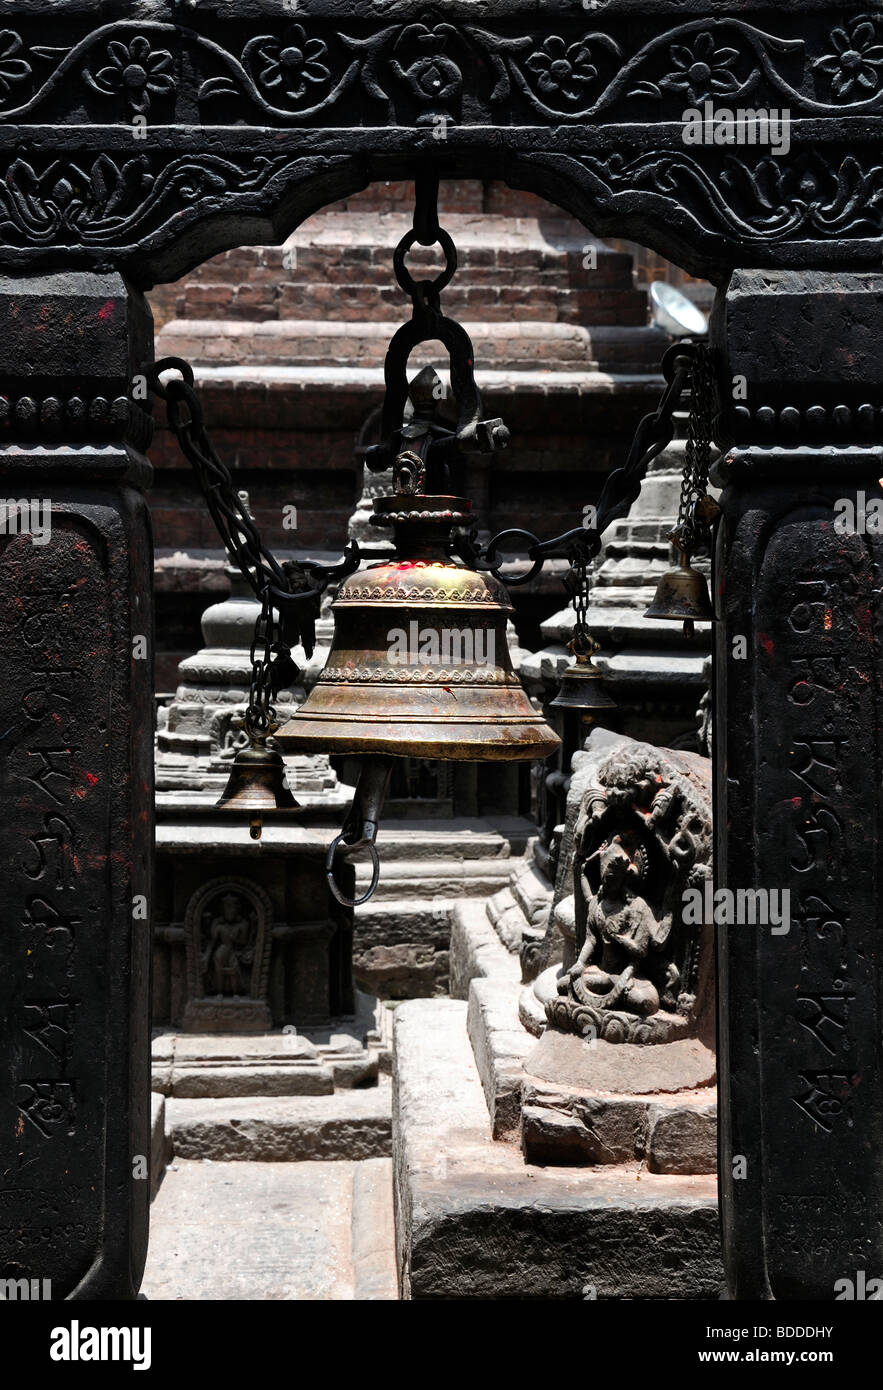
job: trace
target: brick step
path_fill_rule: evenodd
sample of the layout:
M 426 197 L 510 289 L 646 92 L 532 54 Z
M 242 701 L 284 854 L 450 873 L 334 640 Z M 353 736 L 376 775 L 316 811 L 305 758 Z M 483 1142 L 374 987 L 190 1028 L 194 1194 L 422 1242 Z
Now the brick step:
M 281 246 L 244 246 L 214 256 L 188 274 L 185 282 L 192 285 L 217 279 L 260 284 L 287 271 L 292 279 L 314 269 L 316 279 L 334 279 L 346 283 L 354 279 L 354 266 L 377 267 L 391 282 L 394 247 L 411 227 L 411 216 L 399 213 L 325 211 L 303 222 Z M 442 220 L 457 249 L 458 271 L 529 268 L 546 275 L 557 274 L 565 267 L 580 280 L 591 274 L 604 278 L 607 283 L 628 287 L 632 284 L 632 257 L 626 252 L 613 250 L 572 219 L 449 214 Z M 442 264 L 441 248 L 414 246 L 408 253 L 407 266 L 426 274 Z
M 322 213 L 299 226 L 282 247 L 241 247 L 209 259 L 183 279 L 173 299 L 177 316 L 252 319 L 316 316 L 347 320 L 369 320 L 385 307 L 397 314 L 407 302 L 393 274 L 393 248 L 411 224 L 408 216 L 364 213 Z M 458 274 L 445 293 L 445 309 L 455 316 L 504 317 L 513 311 L 533 317 L 543 314 L 564 321 L 590 320 L 644 324 L 647 320 L 647 294 L 633 285 L 631 256 L 607 248 L 572 220 L 451 215 L 444 220 L 458 250 Z M 415 278 L 432 277 L 442 268 L 439 248 L 414 246 L 407 263 Z
M 234 320 L 176 319 L 165 325 L 158 338 L 157 353 L 178 355 L 205 366 L 232 365 L 247 362 L 254 367 L 296 365 L 302 367 L 381 367 L 398 322 L 387 320 L 355 324 L 298 319 L 245 322 Z M 565 370 L 609 369 L 627 373 L 658 368 L 664 336 L 652 327 L 606 326 L 587 327 L 543 321 L 503 322 L 464 322 L 476 348 L 476 358 L 487 368 L 523 367 Z M 438 349 L 429 344 L 414 351 L 409 362 L 414 366 L 438 360 Z
M 356 266 L 357 279 L 337 283 L 325 280 L 268 284 L 261 293 L 251 293 L 252 287 L 212 281 L 189 287 L 176 307 L 178 317 L 199 319 L 214 317 L 248 322 L 305 318 L 353 323 L 374 321 L 379 314 L 407 316 L 410 304 L 389 277 L 373 279 Z M 553 285 L 539 282 L 528 271 L 494 272 L 492 281 L 478 284 L 473 279 L 448 288 L 442 304 L 447 315 L 460 319 L 467 317 L 503 321 L 515 314 L 522 320 L 645 326 L 648 320 L 647 301 L 644 292 L 630 287 L 609 288 L 592 279 L 589 283 Z

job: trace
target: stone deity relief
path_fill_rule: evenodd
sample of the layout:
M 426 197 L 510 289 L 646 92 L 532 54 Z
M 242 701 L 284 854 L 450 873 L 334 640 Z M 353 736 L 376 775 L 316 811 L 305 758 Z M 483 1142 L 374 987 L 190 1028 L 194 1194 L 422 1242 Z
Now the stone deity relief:
M 698 1036 L 711 1043 L 712 1025 L 710 938 L 707 928 L 684 921 L 684 893 L 711 878 L 711 818 L 705 761 L 694 755 L 630 743 L 600 766 L 596 784 L 587 790 L 575 827 L 573 846 L 573 894 L 559 905 L 558 920 L 573 922 L 575 959 L 566 961 L 557 981 L 557 996 L 546 1001 L 546 1016 L 551 1027 L 616 1042 L 660 1043 Z
M 267 996 L 272 927 L 272 906 L 268 895 L 256 882 L 244 878 L 228 877 L 210 879 L 193 894 L 184 913 L 188 983 L 188 1001 L 183 1024 L 185 1031 L 257 1031 L 270 1026 Z

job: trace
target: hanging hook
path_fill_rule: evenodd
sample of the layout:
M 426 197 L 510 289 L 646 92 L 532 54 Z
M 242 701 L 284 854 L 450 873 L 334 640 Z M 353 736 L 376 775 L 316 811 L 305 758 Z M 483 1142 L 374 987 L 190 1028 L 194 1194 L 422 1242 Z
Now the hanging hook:
M 392 767 L 391 757 L 371 756 L 363 760 L 355 793 L 341 832 L 330 844 L 326 857 L 326 875 L 330 890 L 337 901 L 347 907 L 357 906 L 369 900 L 378 886 L 380 869 L 375 843 Z M 361 897 L 351 898 L 344 895 L 336 883 L 334 867 L 337 857 L 348 858 L 362 848 L 369 850 L 373 870 L 370 886 Z

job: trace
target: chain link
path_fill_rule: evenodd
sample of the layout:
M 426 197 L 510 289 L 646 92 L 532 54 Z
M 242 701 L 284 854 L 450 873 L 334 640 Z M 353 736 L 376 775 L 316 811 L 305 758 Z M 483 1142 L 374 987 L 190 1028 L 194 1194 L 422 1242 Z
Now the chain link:
M 684 466 L 677 523 L 671 539 L 689 556 L 705 538 L 708 528 L 702 517 L 697 514 L 697 506 L 707 494 L 709 469 L 712 455 L 713 397 L 712 359 L 709 349 L 704 345 L 697 345 L 691 377 L 691 390 Z
M 591 657 L 597 649 L 597 644 L 591 635 L 588 623 L 588 614 L 590 598 L 590 562 L 582 552 L 576 552 L 572 555 L 569 571 L 565 581 L 565 587 L 571 599 L 575 619 L 568 645 L 574 657 Z
M 341 565 L 332 569 L 313 562 L 279 562 L 263 542 L 242 494 L 236 488 L 230 471 L 217 454 L 206 431 L 200 401 L 194 389 L 194 372 L 185 360 L 171 356 L 148 366 L 144 371 L 151 389 L 166 403 L 168 422 L 198 479 L 210 513 L 230 559 L 236 564 L 260 603 L 250 653 L 253 673 L 244 724 L 250 739 L 265 737 L 277 727 L 273 697 L 298 682 L 301 674 L 290 653 L 293 645 L 301 644 L 308 658 L 313 654 L 320 596 L 331 580 L 357 570 L 360 557 L 356 543 L 351 544 Z M 172 371 L 178 374 L 163 383 L 162 374 Z

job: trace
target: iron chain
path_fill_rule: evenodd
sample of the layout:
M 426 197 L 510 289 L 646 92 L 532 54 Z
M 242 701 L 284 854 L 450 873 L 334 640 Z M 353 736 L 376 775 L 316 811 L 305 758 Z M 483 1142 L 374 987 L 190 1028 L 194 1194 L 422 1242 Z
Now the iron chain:
M 279 562 L 263 542 L 242 494 L 237 490 L 229 470 L 217 454 L 206 430 L 201 405 L 194 388 L 194 372 L 185 360 L 171 356 L 154 363 L 144 371 L 151 389 L 166 403 L 168 423 L 197 476 L 210 513 L 229 557 L 238 567 L 260 602 L 250 653 L 253 674 L 244 725 L 250 738 L 268 736 L 277 724 L 273 698 L 296 683 L 300 675 L 290 649 L 299 642 L 308 657 L 313 654 L 320 595 L 331 580 L 356 571 L 360 558 L 357 546 L 352 542 L 342 563 L 333 569 L 311 562 Z M 162 374 L 172 371 L 178 374 L 163 383 Z
M 677 524 L 671 539 L 689 555 L 706 538 L 707 524 L 697 510 L 698 506 L 707 495 L 709 470 L 712 456 L 713 382 L 710 351 L 705 345 L 698 345 L 696 350 L 691 377 L 691 394 L 684 467 Z

